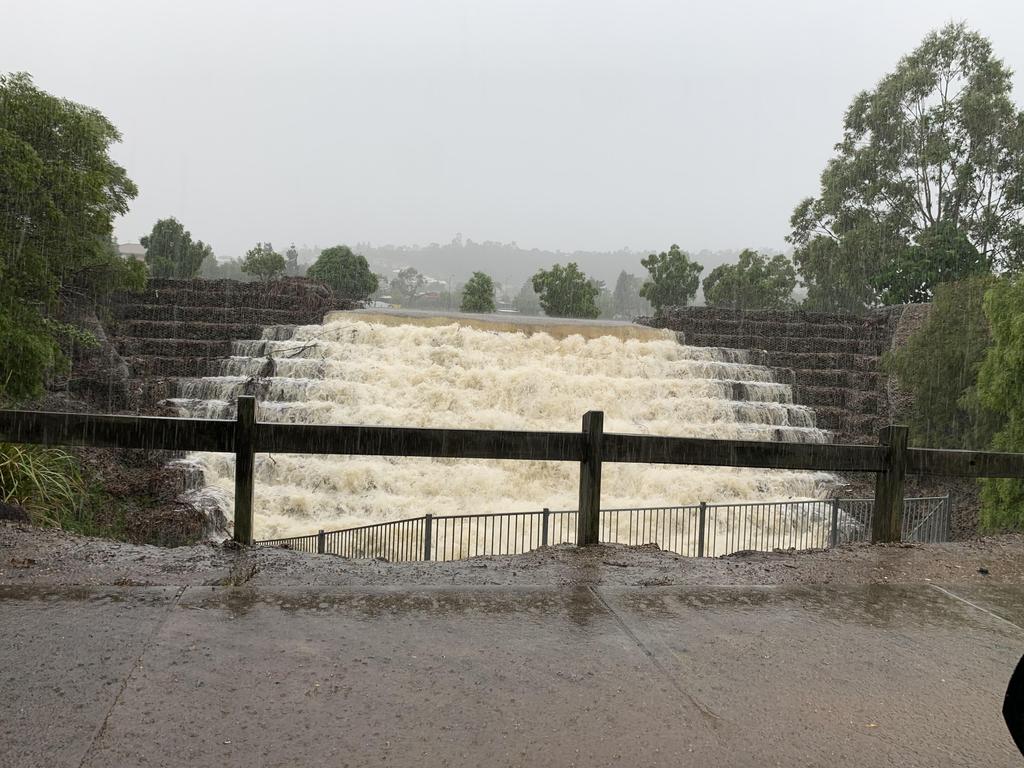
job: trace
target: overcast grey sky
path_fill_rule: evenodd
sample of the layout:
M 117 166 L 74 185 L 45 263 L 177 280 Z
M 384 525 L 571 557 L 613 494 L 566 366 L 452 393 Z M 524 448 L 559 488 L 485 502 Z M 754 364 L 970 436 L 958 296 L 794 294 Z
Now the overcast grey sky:
M 122 130 L 125 140 L 114 152 L 141 189 L 130 214 L 118 223 L 119 240 L 136 241 L 158 217 L 174 215 L 222 256 L 240 255 L 256 241 L 303 244 L 448 242 L 457 231 L 474 240 L 515 241 L 524 246 L 569 250 L 681 245 L 692 250 L 782 246 L 792 206 L 817 189 L 818 176 L 840 134 L 842 113 L 857 91 L 871 86 L 932 29 L 962 18 L 985 35 L 1015 72 L 1015 100 L 1024 102 L 1024 1 L 934 0 L 630 2 L 519 0 L 198 2 L 1 0 L 0 71 L 30 71 L 40 88 L 99 108 Z

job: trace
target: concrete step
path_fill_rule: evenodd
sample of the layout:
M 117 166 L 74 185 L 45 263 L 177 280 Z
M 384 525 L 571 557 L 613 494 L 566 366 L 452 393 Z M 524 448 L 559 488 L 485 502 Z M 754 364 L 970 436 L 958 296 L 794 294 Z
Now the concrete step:
M 243 323 L 175 322 L 140 320 L 124 320 L 116 323 L 113 330 L 115 338 L 123 337 L 204 340 L 226 340 L 257 339 L 262 337 L 263 324 Z
M 221 339 L 187 339 L 120 337 L 115 340 L 118 351 L 123 357 L 136 357 L 140 356 L 222 358 L 232 354 L 232 341 Z
M 867 372 L 878 372 L 881 368 L 881 358 L 877 355 L 868 355 L 838 352 L 789 352 L 773 351 L 766 353 L 767 365 L 778 367 L 797 369 L 842 369 Z
M 124 357 L 130 369 L 133 377 L 195 377 L 216 376 L 220 374 L 221 366 L 221 358 L 141 356 Z
M 879 356 L 888 345 L 884 340 L 856 339 L 842 339 L 817 336 L 809 337 L 787 336 L 739 335 L 700 333 L 683 333 L 682 339 L 685 344 L 696 346 L 715 347 L 728 347 L 740 349 L 760 349 L 772 351 L 799 353 L 815 352 L 820 353 L 841 353 Z
M 763 320 L 753 317 L 745 317 L 737 319 L 722 319 L 681 316 L 672 329 L 689 334 L 710 334 L 744 336 L 783 336 L 885 341 L 888 337 L 887 326 L 878 324 L 825 322 L 817 323 L 799 321 Z
M 876 391 L 882 379 L 878 372 L 864 372 L 841 369 L 772 369 L 777 381 L 794 384 L 799 387 L 819 387 L 844 388 L 858 390 Z
M 793 389 L 794 402 L 798 404 L 813 407 L 816 411 L 820 407 L 836 407 L 867 415 L 873 415 L 878 413 L 880 397 L 877 390 L 860 390 L 838 387 L 824 387 L 795 385 Z
M 118 320 L 141 320 L 183 322 L 193 322 L 198 319 L 209 323 L 258 324 L 262 325 L 285 324 L 307 324 L 312 322 L 309 312 L 299 309 L 275 309 L 263 307 L 240 307 L 205 305 L 201 306 L 183 306 L 165 303 L 117 303 L 112 306 L 112 316 Z
M 157 279 L 150 280 L 145 291 L 137 294 L 121 293 L 115 297 L 116 303 L 133 304 L 154 304 L 183 307 L 246 307 L 276 310 L 302 311 L 310 313 L 306 323 L 319 322 L 324 313 L 334 308 L 343 308 L 327 288 L 320 284 L 308 280 L 292 278 L 264 283 L 244 283 L 228 280 L 179 280 Z
M 837 438 L 834 442 L 846 442 L 852 437 L 858 438 L 858 442 L 873 442 L 872 438 L 883 425 L 884 420 L 877 415 L 871 414 L 861 414 L 843 408 L 833 407 L 815 407 L 816 422 L 819 428 L 827 429 L 836 433 Z

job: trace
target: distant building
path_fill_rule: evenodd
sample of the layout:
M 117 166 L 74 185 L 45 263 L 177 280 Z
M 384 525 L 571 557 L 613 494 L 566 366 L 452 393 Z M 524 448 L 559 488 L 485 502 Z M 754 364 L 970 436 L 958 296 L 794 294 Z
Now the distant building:
M 138 243 L 126 243 L 117 245 L 118 253 L 123 257 L 127 259 L 133 259 L 137 261 L 145 261 L 146 249 Z

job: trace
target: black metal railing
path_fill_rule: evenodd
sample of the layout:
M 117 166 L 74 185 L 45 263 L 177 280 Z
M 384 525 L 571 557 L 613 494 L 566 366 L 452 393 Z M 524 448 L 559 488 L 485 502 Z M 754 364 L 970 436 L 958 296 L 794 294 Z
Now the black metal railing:
M 635 546 L 651 544 L 687 557 L 717 556 L 746 550 L 817 549 L 870 539 L 873 499 L 833 499 L 772 502 L 724 503 L 600 510 L 600 542 Z M 576 541 L 577 510 L 548 510 L 437 516 L 431 515 L 294 537 L 255 541 L 257 547 L 282 547 L 302 552 L 332 554 L 350 558 L 382 558 L 392 562 L 460 560 L 479 556 L 521 554 L 537 548 Z M 949 496 L 905 499 L 902 540 L 933 543 L 949 540 L 950 504 Z

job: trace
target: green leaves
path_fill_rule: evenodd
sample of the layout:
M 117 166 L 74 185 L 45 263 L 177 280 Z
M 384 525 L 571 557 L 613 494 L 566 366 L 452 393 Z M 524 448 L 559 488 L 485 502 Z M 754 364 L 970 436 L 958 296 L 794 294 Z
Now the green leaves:
M 274 251 L 269 244 L 260 244 L 249 250 L 242 261 L 241 268 L 243 273 L 255 275 L 265 282 L 278 277 L 285 271 L 286 262 L 284 257 Z
M 934 302 L 922 327 L 909 337 L 905 345 L 886 355 L 883 361 L 887 371 L 895 376 L 902 388 L 914 396 L 909 415 L 912 443 L 926 447 L 968 449 L 985 449 L 1001 422 L 999 409 L 993 409 L 979 399 L 975 386 L 980 368 L 990 347 L 991 339 L 983 305 L 986 291 L 997 282 L 990 275 L 941 285 L 936 289 Z
M 212 248 L 201 241 L 193 241 L 191 235 L 178 220 L 172 218 L 157 220 L 150 234 L 141 238 L 140 243 L 146 250 L 146 262 L 153 276 L 163 278 L 189 279 L 198 275 L 204 260 L 212 254 Z
M 399 303 L 404 306 L 411 306 L 423 292 L 426 282 L 424 276 L 411 266 L 399 271 L 397 275 L 393 278 L 390 285 L 393 297 L 398 299 Z
M 776 255 L 769 260 L 754 250 L 745 249 L 741 252 L 737 264 L 717 266 L 703 282 L 705 300 L 708 305 L 738 309 L 775 309 L 792 305 L 792 293 L 796 284 L 796 271 L 786 256 Z
M 1005 421 L 993 440 L 992 447 L 997 450 L 1017 452 L 1024 451 L 1024 276 L 1012 280 L 1001 280 L 985 295 L 984 310 L 991 329 L 992 345 L 979 371 L 977 390 L 979 400 L 987 409 L 1005 415 Z M 1008 479 L 984 480 L 982 486 L 982 524 L 991 529 L 1011 528 L 1024 529 L 1024 482 Z
M 491 277 L 477 270 L 463 288 L 460 312 L 490 313 L 495 311 L 495 286 Z
M 680 250 L 678 245 L 673 244 L 667 253 L 652 254 L 641 260 L 641 264 L 647 269 L 650 277 L 640 289 L 640 296 L 646 298 L 659 314 L 664 307 L 674 306 L 685 307 L 694 297 L 698 287 L 703 266 L 691 261 L 688 255 Z
M 354 253 L 348 246 L 338 245 L 323 250 L 316 261 L 307 271 L 307 277 L 325 283 L 339 299 L 350 301 L 363 301 L 378 289 L 378 278 L 372 272 L 365 257 Z
M 990 273 L 991 266 L 962 231 L 958 230 L 951 222 L 943 221 L 929 227 L 918 235 L 916 244 L 903 249 L 895 255 L 885 264 L 872 282 L 881 293 L 881 301 L 887 305 L 928 302 L 932 299 L 934 287 L 944 283 L 957 281 L 966 278 Z
M 540 305 L 546 315 L 556 317 L 588 318 L 593 319 L 599 317 L 600 311 L 595 300 L 600 291 L 599 287 L 590 282 L 585 274 L 581 272 L 575 262 L 571 262 L 565 266 L 558 264 L 553 265 L 550 270 L 539 269 L 530 280 L 539 299 Z
M 1024 115 L 1012 105 L 1010 71 L 993 56 L 988 40 L 960 24 L 951 24 L 929 36 L 872 90 L 858 94 L 845 114 L 843 138 L 821 176 L 819 197 L 802 201 L 793 212 L 789 241 L 797 247 L 793 256 L 808 291 L 808 303 L 817 309 L 859 311 L 878 302 L 927 301 L 937 284 L 993 268 L 998 272 L 1017 271 L 1024 259 L 1024 238 L 1018 236 L 1024 207 Z
M 31 446 L 23 446 L 0 443 L 0 501 L 24 507 L 31 514 L 33 523 L 63 528 L 62 522 L 73 519 L 81 507 L 85 491 L 77 463 L 71 455 L 59 449 Z
M 124 213 L 137 190 L 124 171 L 108 154 L 110 145 L 121 139 L 117 129 L 96 110 L 52 96 L 36 88 L 27 74 L 0 75 L 0 315 L 0 401 L 22 401 L 40 394 L 46 377 L 67 367 L 57 340 L 64 327 L 55 321 L 62 298 L 95 302 L 119 287 L 138 288 L 145 282 L 138 266 L 123 261 L 111 247 L 112 217 Z

